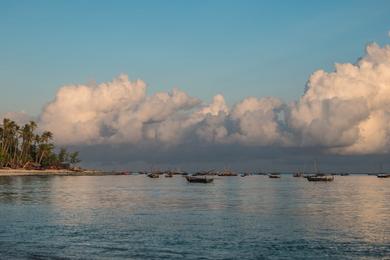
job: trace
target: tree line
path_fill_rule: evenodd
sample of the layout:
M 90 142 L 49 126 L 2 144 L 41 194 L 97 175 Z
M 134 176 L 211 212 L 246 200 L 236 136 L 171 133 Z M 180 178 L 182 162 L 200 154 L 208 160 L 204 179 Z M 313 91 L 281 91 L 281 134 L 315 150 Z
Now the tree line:
M 57 149 L 52 141 L 53 139 L 53 134 L 49 131 L 45 131 L 40 134 L 36 132 L 37 128 L 37 124 L 33 121 L 20 126 L 13 121 L 7 118 L 4 118 L 0 127 L 0 168 L 8 167 L 13 168 L 65 168 L 80 162 L 79 153 L 77 152 L 68 153 L 66 149 L 64 148 Z

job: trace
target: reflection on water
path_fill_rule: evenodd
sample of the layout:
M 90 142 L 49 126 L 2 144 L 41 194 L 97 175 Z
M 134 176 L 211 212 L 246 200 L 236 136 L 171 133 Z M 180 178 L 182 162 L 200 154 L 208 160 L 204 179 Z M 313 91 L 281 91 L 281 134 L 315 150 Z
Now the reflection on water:
M 218 178 L 212 185 L 189 184 L 181 177 L 150 179 L 143 176 L 118 176 L 58 177 L 0 177 L 0 258 L 49 258 L 62 257 L 90 259 L 132 258 L 139 259 L 162 258 L 214 259 L 237 258 L 322 258 L 326 259 L 343 258 L 357 259 L 384 258 L 390 256 L 390 180 L 367 176 L 337 177 L 333 183 L 311 183 L 302 178 L 284 176 L 280 179 L 270 179 L 264 176 L 234 177 Z

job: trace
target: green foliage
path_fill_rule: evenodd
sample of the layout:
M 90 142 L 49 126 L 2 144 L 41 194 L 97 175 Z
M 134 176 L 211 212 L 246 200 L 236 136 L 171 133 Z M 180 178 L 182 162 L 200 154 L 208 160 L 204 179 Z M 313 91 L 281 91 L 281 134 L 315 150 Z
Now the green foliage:
M 69 157 L 70 157 L 70 163 L 73 164 L 77 164 L 82 161 L 77 157 L 79 156 L 79 152 L 76 151 L 76 152 L 71 153 Z
M 1 151 L 0 152 L 0 165 L 1 165 L 5 162 L 5 158 Z
M 58 154 L 58 159 L 59 163 L 67 163 L 69 160 L 69 154 L 67 152 L 66 148 L 62 148 L 64 147 L 60 148 L 60 150 Z
M 24 168 L 29 165 L 40 165 L 43 167 L 53 167 L 62 168 L 64 165 L 75 164 L 79 163 L 78 152 L 68 153 L 65 148 L 60 148 L 58 155 L 55 151 L 55 145 L 52 143 L 53 135 L 50 131 L 45 131 L 40 134 L 36 133 L 37 125 L 33 120 L 23 126 L 19 126 L 12 120 L 5 118 L 0 126 L 0 167 Z

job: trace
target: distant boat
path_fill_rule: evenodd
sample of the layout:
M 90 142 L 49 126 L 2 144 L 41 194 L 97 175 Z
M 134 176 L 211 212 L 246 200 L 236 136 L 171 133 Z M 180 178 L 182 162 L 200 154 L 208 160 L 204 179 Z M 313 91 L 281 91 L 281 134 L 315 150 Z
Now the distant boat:
M 188 175 L 188 173 L 184 171 L 178 170 L 177 170 L 173 172 L 170 172 L 174 175 Z
M 214 179 L 212 178 L 203 177 L 195 176 L 185 176 L 186 180 L 191 183 L 209 183 L 213 182 Z
M 217 174 L 219 176 L 237 176 L 237 173 L 235 173 L 231 171 L 227 170 L 224 170 L 224 171 Z
M 281 178 L 280 174 L 277 174 L 273 173 L 268 175 L 270 179 L 271 178 Z
M 132 175 L 132 173 L 130 172 L 113 172 L 112 175 Z
M 159 178 L 159 174 L 155 173 L 151 173 L 147 175 L 147 177 L 152 178 Z
M 306 177 L 308 181 L 332 181 L 334 180 L 334 176 L 330 175 L 317 174 L 317 175 L 312 176 L 308 176 Z
M 203 171 L 199 171 L 191 175 L 194 176 L 204 176 L 209 175 L 207 176 L 213 175 L 217 175 L 216 171 L 213 169 L 211 170 Z
M 381 162 L 380 166 L 379 173 L 375 175 L 379 178 L 389 178 L 390 176 L 390 174 L 384 173 L 383 169 L 383 165 Z
M 245 177 L 249 175 L 248 173 L 244 173 L 240 174 L 241 177 Z
M 302 177 L 305 175 L 301 172 L 296 172 L 298 173 L 294 173 L 293 176 L 294 177 Z
M 340 176 L 349 176 L 351 174 L 347 173 L 341 173 Z
M 293 177 L 304 177 L 305 174 L 304 174 L 306 167 L 306 162 L 303 167 L 303 170 L 299 170 L 293 174 Z
M 316 173 L 317 171 L 317 174 L 304 177 L 309 181 L 317 182 L 320 181 L 333 181 L 334 179 L 334 175 L 328 175 L 321 173 L 319 173 L 319 170 L 316 159 L 314 164 L 315 170 Z
M 173 176 L 173 174 L 171 173 L 166 173 L 164 176 L 167 178 L 172 178 Z
M 257 172 L 253 173 L 253 175 L 269 175 L 267 173 L 263 172 Z

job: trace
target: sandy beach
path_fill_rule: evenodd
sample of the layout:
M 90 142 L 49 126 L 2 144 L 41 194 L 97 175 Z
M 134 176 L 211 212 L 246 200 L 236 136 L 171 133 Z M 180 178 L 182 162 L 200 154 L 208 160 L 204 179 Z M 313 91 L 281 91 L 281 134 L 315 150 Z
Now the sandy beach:
M 72 171 L 73 170 L 63 169 L 55 170 L 51 169 L 43 170 L 34 170 L 18 169 L 2 168 L 4 169 L 0 169 L 0 177 L 3 176 L 47 176 L 51 175 L 62 176 L 74 176 L 95 175 L 104 175 L 104 173 L 100 171 L 92 170 Z

